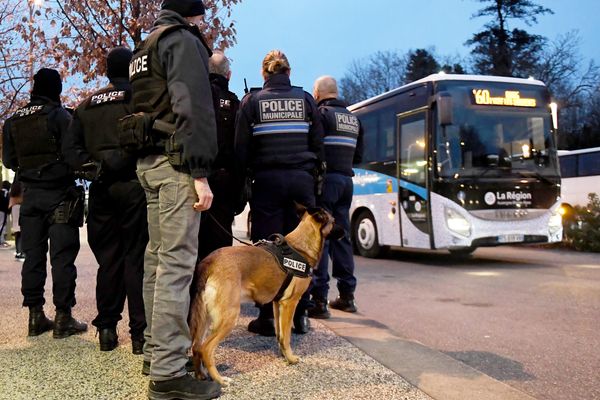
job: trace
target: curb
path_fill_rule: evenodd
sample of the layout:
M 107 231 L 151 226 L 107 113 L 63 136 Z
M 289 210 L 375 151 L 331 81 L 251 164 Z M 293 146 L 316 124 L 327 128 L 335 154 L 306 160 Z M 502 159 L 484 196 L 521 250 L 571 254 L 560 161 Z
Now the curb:
M 376 321 L 366 318 L 358 313 L 352 314 L 331 309 L 332 319 L 318 320 L 339 336 L 347 340 L 362 351 L 402 377 L 410 383 L 436 400 L 535 400 L 535 398 L 523 392 L 493 378 L 434 349 L 429 348 L 420 343 L 400 337 L 384 325 Z

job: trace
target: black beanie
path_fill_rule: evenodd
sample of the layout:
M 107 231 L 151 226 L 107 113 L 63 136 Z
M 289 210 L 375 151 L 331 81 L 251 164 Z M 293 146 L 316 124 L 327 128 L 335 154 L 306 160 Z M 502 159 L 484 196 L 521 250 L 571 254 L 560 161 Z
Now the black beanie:
M 32 95 L 43 96 L 55 101 L 60 102 L 60 95 L 62 91 L 62 84 L 60 74 L 55 69 L 41 68 L 34 76 L 34 80 L 32 92 Z
M 164 0 L 161 7 L 164 11 L 164 9 L 175 11 L 183 17 L 191 17 L 205 14 L 205 8 L 203 2 L 200 0 Z
M 109 79 L 118 78 L 128 78 L 129 74 L 129 64 L 132 58 L 133 54 L 131 50 L 125 47 L 116 47 L 111 50 L 107 55 L 106 60 L 107 64 L 107 76 Z

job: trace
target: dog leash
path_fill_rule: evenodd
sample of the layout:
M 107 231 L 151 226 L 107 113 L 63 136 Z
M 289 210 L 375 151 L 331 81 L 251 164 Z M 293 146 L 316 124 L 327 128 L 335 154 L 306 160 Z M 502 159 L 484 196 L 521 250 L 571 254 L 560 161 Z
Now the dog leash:
M 242 244 L 243 244 L 247 246 L 253 246 L 253 244 L 239 239 L 232 234 L 220 224 L 220 223 L 208 210 L 206 211 L 202 211 L 207 214 L 220 229 L 233 239 Z

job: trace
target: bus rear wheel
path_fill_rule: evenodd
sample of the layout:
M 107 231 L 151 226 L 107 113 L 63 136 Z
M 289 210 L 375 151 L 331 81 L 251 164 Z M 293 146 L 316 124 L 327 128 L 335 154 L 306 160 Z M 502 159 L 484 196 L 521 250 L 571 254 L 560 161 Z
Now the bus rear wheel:
M 371 258 L 376 258 L 382 254 L 382 246 L 379 245 L 376 223 L 371 213 L 365 210 L 360 213 L 354 222 L 353 227 L 353 240 L 359 255 Z

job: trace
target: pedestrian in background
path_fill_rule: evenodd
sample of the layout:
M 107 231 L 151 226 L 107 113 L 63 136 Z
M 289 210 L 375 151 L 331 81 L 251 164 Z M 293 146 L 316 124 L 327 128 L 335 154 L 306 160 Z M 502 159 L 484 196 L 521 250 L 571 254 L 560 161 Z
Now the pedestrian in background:
M 315 305 L 308 312 L 309 317 L 325 319 L 331 316 L 327 308 L 327 301 L 329 286 L 329 276 L 328 269 L 329 257 L 332 261 L 332 276 L 337 279 L 338 297 L 328 305 L 332 308 L 348 312 L 357 312 L 354 300 L 356 285 L 352 247 L 350 239 L 350 223 L 349 214 L 353 193 L 353 164 L 361 162 L 363 147 L 362 129 L 358 118 L 348 111 L 346 103 L 338 99 L 338 90 L 336 80 L 329 76 L 323 76 L 316 80 L 313 91 L 314 98 L 317 102 L 325 133 L 324 140 L 327 169 L 322 194 L 318 199 L 318 205 L 329 211 L 334 217 L 337 224 L 345 230 L 345 236 L 339 240 L 326 240 L 321 260 L 318 267 L 314 272 L 311 290 L 312 300 Z
M 23 200 L 23 192 L 22 185 L 16 177 L 11 186 L 9 194 L 9 209 L 12 223 L 11 224 L 11 230 L 15 239 L 15 260 L 18 261 L 23 262 L 25 258 L 22 248 L 22 242 L 21 229 L 19 223 L 19 219 L 21 204 Z
M 235 133 L 235 120 L 239 105 L 239 99 L 233 92 L 229 91 L 229 81 L 231 77 L 230 62 L 222 52 L 215 52 L 209 60 L 209 76 L 212 88 L 217 130 L 218 153 L 212 168 L 212 172 L 208 179 L 209 184 L 214 196 L 210 211 L 202 213 L 200 226 L 198 256 L 199 261 L 216 249 L 232 245 L 232 225 L 234 218 L 235 201 L 239 194 L 240 189 L 239 180 L 235 175 L 234 141 Z
M 299 87 L 293 87 L 290 81 L 291 67 L 285 54 L 277 49 L 268 53 L 262 62 L 263 88 L 251 91 L 242 101 L 237 120 L 235 150 L 240 172 L 250 170 L 253 180 L 250 204 L 252 219 L 251 240 L 255 242 L 276 233 L 285 235 L 295 229 L 299 222 L 295 202 L 310 208 L 316 206 L 314 170 L 323 162 L 323 131 L 318 109 L 312 96 Z M 247 330 L 266 336 L 275 336 L 272 302 L 261 306 L 258 318 L 250 322 Z M 308 292 L 300 301 L 295 311 L 293 332 L 301 334 L 309 332 L 309 324 L 306 313 L 309 303 Z
M 3 129 L 3 161 L 5 166 L 15 171 L 25 186 L 19 221 L 23 235 L 22 246 L 26 257 L 22 271 L 22 282 L 23 306 L 29 308 L 28 336 L 36 336 L 53 329 L 53 338 L 63 338 L 87 331 L 87 325 L 74 319 L 71 312 L 76 303 L 75 294 L 77 271 L 74 263 L 80 247 L 79 228 L 83 222 L 83 196 L 75 186 L 75 178 L 70 168 L 64 161 L 61 144 L 72 117 L 62 106 L 60 96 L 62 89 L 61 77 L 56 70 L 44 68 L 35 73 L 30 103 L 16 111 L 5 123 Z M 46 317 L 43 311 L 48 249 L 50 252 L 50 262 L 52 267 L 53 299 L 56 310 L 54 322 Z
M 3 181 L 0 190 L 0 248 L 9 248 L 10 246 L 6 239 L 6 234 L 8 225 L 9 217 L 9 194 L 11 185 L 9 181 Z
M 143 373 L 150 373 L 148 397 L 152 399 L 206 399 L 218 397 L 221 391 L 220 385 L 214 382 L 198 380 L 187 373 L 188 351 L 191 346 L 191 337 L 187 320 L 190 303 L 190 287 L 198 255 L 198 236 L 201 212 L 210 209 L 213 196 L 207 179 L 217 152 L 217 132 L 207 63 L 211 53 L 198 27 L 203 23 L 204 6 L 201 0 L 165 0 L 151 33 L 136 47 L 130 67 L 130 79 L 133 91 L 133 111 L 131 124 L 135 132 L 143 131 L 150 138 L 140 143 L 137 173 L 146 194 L 148 209 L 149 243 L 145 253 L 143 290 L 147 324 L 145 339 Z
M 88 241 L 99 266 L 96 282 L 96 304 L 98 313 L 92 324 L 98 329 L 100 351 L 111 351 L 118 346 L 117 324 L 120 319 L 127 298 L 130 334 L 133 354 L 143 354 L 145 319 L 142 292 L 144 252 L 148 241 L 148 235 L 145 193 L 136 175 L 136 157 L 123 151 L 120 146 L 118 123 L 120 119 L 132 113 L 132 95 L 128 75 L 132 51 L 123 47 L 118 47 L 109 51 L 106 57 L 106 68 L 109 84 L 95 92 L 81 103 L 74 112 L 73 119 L 63 145 L 67 162 L 85 178 L 92 181 L 89 192 L 89 210 L 87 220 Z

